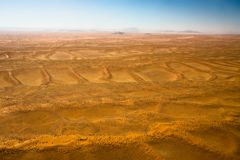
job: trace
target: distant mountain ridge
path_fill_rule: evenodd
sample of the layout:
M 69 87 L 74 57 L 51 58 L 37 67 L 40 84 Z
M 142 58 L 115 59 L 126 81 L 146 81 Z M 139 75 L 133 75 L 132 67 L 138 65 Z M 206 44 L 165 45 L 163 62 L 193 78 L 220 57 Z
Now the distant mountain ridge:
M 5 32 L 3 31 L 12 32 L 89 32 L 87 33 L 96 32 L 104 32 L 119 33 L 123 34 L 128 33 L 161 33 L 178 34 L 201 34 L 202 32 L 194 30 L 185 30 L 181 31 L 171 30 L 148 30 L 144 29 L 142 30 L 135 27 L 130 28 L 116 29 L 83 29 L 79 28 L 65 29 L 60 29 L 62 28 L 57 29 L 43 28 L 32 28 L 14 27 L 0 27 L 0 31 Z

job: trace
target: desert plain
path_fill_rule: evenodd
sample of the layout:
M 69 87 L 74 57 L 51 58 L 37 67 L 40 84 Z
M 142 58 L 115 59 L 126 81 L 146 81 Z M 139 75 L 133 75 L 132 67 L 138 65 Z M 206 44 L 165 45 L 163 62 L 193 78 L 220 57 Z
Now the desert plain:
M 141 160 L 240 160 L 240 36 L 236 35 L 167 34 L 81 33 L 72 32 L 48 33 L 12 33 L 0 32 L 0 160 Z

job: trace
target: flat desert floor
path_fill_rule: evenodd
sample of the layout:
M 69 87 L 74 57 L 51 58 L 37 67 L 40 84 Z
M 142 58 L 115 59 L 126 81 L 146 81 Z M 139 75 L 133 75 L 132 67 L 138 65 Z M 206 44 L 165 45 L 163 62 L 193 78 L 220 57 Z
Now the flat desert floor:
M 120 160 L 240 160 L 240 36 L 232 35 L 169 35 L 145 34 L 77 33 L 0 33 L 0 160 Z

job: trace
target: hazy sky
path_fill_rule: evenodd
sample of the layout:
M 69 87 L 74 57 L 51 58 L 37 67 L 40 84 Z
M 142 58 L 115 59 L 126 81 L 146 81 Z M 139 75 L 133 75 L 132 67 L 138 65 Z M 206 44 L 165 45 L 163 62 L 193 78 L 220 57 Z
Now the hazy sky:
M 0 0 L 0 27 L 40 28 L 57 29 L 119 29 L 136 27 L 143 31 L 179 30 L 195 30 L 203 32 L 220 33 L 240 33 L 240 0 Z

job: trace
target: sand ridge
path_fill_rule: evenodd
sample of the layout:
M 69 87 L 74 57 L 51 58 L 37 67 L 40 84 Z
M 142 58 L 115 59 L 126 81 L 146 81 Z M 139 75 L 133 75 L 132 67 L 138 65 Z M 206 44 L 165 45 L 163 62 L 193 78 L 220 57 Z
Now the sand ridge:
M 8 36 L 0 34 L 0 156 L 0 160 L 57 159 L 74 160 L 79 158 L 88 160 L 137 159 L 151 160 L 206 159 L 240 159 L 240 123 L 239 118 L 240 96 L 239 91 L 240 73 L 239 75 L 240 65 L 239 57 L 240 53 L 239 37 L 228 35 L 221 36 L 199 35 L 161 35 L 131 34 L 117 35 L 109 33 L 53 33 L 48 35 L 27 33 L 14 35 L 9 33 Z M 18 48 L 14 47 L 16 43 L 21 44 Z

